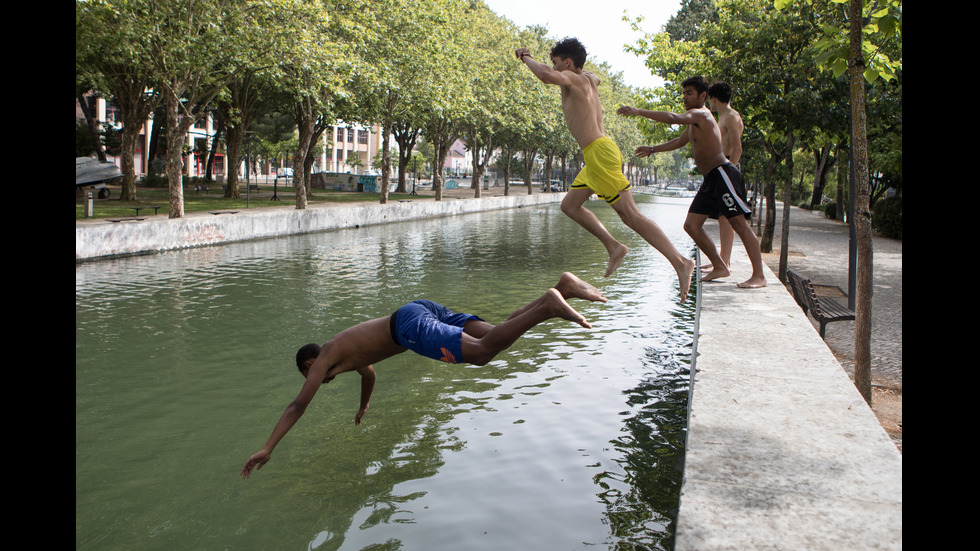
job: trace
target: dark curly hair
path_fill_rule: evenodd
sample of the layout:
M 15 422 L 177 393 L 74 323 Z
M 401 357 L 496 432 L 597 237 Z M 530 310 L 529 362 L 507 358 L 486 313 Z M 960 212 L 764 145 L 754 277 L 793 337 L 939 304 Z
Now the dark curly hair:
M 319 355 L 321 348 L 320 346 L 314 343 L 306 344 L 297 351 L 296 360 L 297 367 L 302 374 L 304 363 L 309 359 L 315 358 Z
M 555 44 L 550 53 L 551 58 L 556 57 L 567 59 L 571 59 L 576 68 L 582 68 L 587 58 L 587 52 L 585 48 L 578 39 L 567 37 Z
M 698 94 L 707 92 L 709 87 L 707 81 L 704 77 L 700 76 L 694 76 L 686 79 L 682 82 L 682 88 L 693 87 L 697 90 Z
M 708 90 L 708 97 L 726 103 L 730 103 L 733 93 L 731 86 L 724 82 L 718 82 L 711 85 Z

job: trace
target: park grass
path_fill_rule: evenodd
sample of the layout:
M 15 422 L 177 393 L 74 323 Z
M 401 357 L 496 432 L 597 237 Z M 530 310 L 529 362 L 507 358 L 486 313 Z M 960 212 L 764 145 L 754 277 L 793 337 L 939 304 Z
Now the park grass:
M 260 185 L 258 191 L 251 189 L 247 195 L 243 188 L 238 199 L 229 199 L 224 197 L 219 184 L 212 184 L 213 189 L 208 192 L 195 192 L 192 187 L 184 187 L 184 213 L 251 209 L 271 207 L 295 206 L 295 192 L 292 186 L 279 186 L 275 191 L 273 185 Z M 94 218 L 102 219 L 135 217 L 136 213 L 135 209 L 151 206 L 159 207 L 157 214 L 168 214 L 169 205 L 169 192 L 167 188 L 136 186 L 136 201 L 121 201 L 118 186 L 110 186 L 110 198 L 94 200 Z M 348 192 L 316 190 L 307 198 L 308 206 L 325 203 L 380 202 L 380 192 Z M 76 220 L 84 219 L 87 193 L 80 195 L 76 194 Z M 389 201 L 421 199 L 406 193 L 389 193 Z M 140 217 L 154 214 L 152 210 L 140 210 Z M 278 200 L 272 200 L 274 192 Z

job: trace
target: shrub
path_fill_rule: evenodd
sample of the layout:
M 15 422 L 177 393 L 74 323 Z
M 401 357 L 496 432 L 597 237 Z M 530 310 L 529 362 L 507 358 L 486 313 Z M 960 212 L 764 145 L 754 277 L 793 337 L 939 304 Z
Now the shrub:
M 823 205 L 823 210 L 826 217 L 832 219 L 836 219 L 837 209 L 837 202 L 829 202 Z
M 893 197 L 878 200 L 872 208 L 872 229 L 880 236 L 902 240 L 902 197 Z

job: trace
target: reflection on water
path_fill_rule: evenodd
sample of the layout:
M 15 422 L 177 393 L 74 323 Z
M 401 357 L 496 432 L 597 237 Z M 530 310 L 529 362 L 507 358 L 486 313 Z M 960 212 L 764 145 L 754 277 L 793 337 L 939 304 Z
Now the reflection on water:
M 88 263 L 76 266 L 76 549 L 459 549 L 632 549 L 670 549 L 679 495 L 695 299 L 677 305 L 677 285 L 667 261 L 623 227 L 609 208 L 596 202 L 593 209 L 632 250 L 624 265 L 610 280 L 602 280 L 606 259 L 601 245 L 551 205 Z M 341 377 L 326 386 L 265 467 L 245 482 L 237 476 L 243 461 L 261 445 L 302 382 L 292 360 L 299 345 L 321 341 L 355 323 L 390 313 L 408 300 L 425 297 L 498 323 L 553 284 L 565 269 L 598 285 L 610 303 L 572 302 L 595 327 L 591 331 L 561 320 L 546 321 L 486 367 L 442 364 L 407 353 L 377 365 L 378 383 L 362 426 L 353 425 L 358 398 L 358 377 Z M 694 250 L 681 229 L 686 203 L 637 198 L 643 210 L 661 224 L 681 250 Z

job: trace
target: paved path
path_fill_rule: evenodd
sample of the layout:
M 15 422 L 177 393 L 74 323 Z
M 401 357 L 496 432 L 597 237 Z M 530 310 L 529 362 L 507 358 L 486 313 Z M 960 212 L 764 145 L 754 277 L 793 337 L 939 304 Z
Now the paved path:
M 897 390 L 902 390 L 902 241 L 875 236 L 873 240 L 873 276 L 871 358 L 872 381 L 874 385 Z M 848 289 L 848 253 L 849 231 L 847 224 L 829 219 L 821 212 L 814 212 L 792 207 L 790 221 L 788 267 L 819 284 L 839 285 L 846 293 Z M 828 323 L 825 340 L 844 369 L 853 377 L 854 357 L 854 321 Z M 768 266 L 778 275 L 779 254 L 781 237 L 782 205 L 777 207 L 777 217 L 772 254 L 763 255 Z M 739 253 L 740 245 L 737 241 L 733 254 Z
M 830 347 L 770 269 L 766 269 L 767 288 L 748 290 L 735 286 L 752 272 L 743 249 L 732 254 L 732 277 L 702 284 L 697 298 L 700 304 L 685 459 L 675 545 L 676 551 L 778 550 L 822 551 L 902 549 L 902 454 L 851 381 Z M 847 227 L 809 212 L 793 209 L 789 266 L 818 281 L 846 286 Z M 894 278 L 900 283 L 900 255 L 881 246 L 876 249 L 876 304 L 895 299 L 900 317 L 900 284 L 896 301 Z M 879 381 L 893 370 L 883 369 L 883 348 L 891 355 L 890 326 L 882 333 L 880 319 L 873 327 Z M 853 322 L 839 322 L 842 338 L 844 353 L 853 348 Z M 900 325 L 897 329 L 897 378 L 900 385 Z M 894 310 L 884 308 L 876 314 L 890 320 Z

